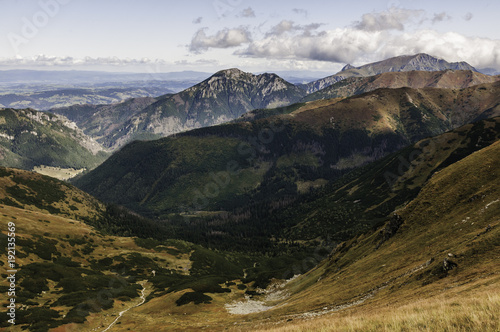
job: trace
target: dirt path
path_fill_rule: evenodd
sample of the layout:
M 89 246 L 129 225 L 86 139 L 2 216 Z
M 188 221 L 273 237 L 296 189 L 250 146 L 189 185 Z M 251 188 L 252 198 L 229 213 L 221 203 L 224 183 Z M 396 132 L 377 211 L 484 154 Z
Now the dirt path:
M 145 285 L 147 282 L 147 280 L 146 280 L 139 283 L 143 288 L 141 291 L 141 297 L 140 295 L 141 301 L 141 302 L 134 306 L 128 308 L 128 309 L 121 311 L 112 323 L 106 328 L 101 332 L 103 332 L 107 331 L 123 316 L 126 312 L 143 304 L 146 300 L 146 294 L 145 296 L 146 289 Z

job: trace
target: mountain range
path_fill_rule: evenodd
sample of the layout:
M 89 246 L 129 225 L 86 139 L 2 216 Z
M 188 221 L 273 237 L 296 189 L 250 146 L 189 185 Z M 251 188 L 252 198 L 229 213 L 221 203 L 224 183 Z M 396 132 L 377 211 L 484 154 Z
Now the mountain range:
M 233 206 L 227 200 L 248 200 L 247 195 L 253 191 L 273 193 L 275 197 L 297 192 L 303 186 L 308 187 L 326 179 L 332 179 L 368 162 L 373 161 L 426 137 L 438 135 L 468 123 L 500 115 L 500 81 L 459 90 L 430 88 L 420 89 L 380 89 L 364 94 L 341 100 L 322 100 L 278 109 L 264 112 L 266 116 L 246 116 L 237 122 L 195 130 L 150 142 L 135 142 L 126 146 L 93 171 L 77 180 L 76 184 L 81 188 L 104 200 L 124 205 L 141 212 L 156 215 L 177 212 L 196 211 L 205 209 L 218 211 L 225 206 Z M 231 185 L 218 185 L 217 194 L 202 194 L 205 186 L 215 181 L 213 174 L 227 171 L 227 165 L 238 165 L 238 171 L 231 176 Z
M 326 98 L 346 97 L 384 87 L 388 88 L 405 87 L 419 88 L 426 87 L 436 87 L 460 89 L 477 84 L 495 81 L 499 78 L 481 74 L 465 63 L 450 63 L 425 54 L 420 54 L 413 56 L 402 56 L 355 68 L 348 68 L 336 75 L 308 83 L 308 86 L 318 86 L 312 90 L 305 85 L 294 85 L 273 74 L 265 74 L 255 75 L 234 69 L 220 71 L 201 83 L 175 94 L 169 94 L 156 98 L 154 104 L 145 105 L 141 111 L 135 107 L 144 101 L 132 102 L 128 101 L 110 105 L 78 105 L 62 108 L 51 109 L 50 112 L 61 114 L 76 122 L 83 131 L 101 143 L 106 148 L 114 150 L 135 139 L 153 139 L 200 127 L 214 125 L 235 119 L 245 113 L 260 108 L 272 108 L 301 101 L 303 102 Z M 128 119 L 120 115 L 121 120 L 115 124 L 115 119 L 107 118 L 107 114 L 122 113 L 125 109 Z M 334 86 L 330 87 L 332 77 L 336 77 Z M 320 87 L 325 89 L 314 93 Z M 385 73 L 380 77 L 375 74 Z M 428 71 L 436 71 L 435 75 Z M 127 105 L 132 105 L 127 111 Z
M 254 75 L 235 69 L 220 71 L 201 83 L 176 94 L 168 94 L 157 97 L 133 98 L 117 104 L 95 105 L 88 104 L 52 109 L 51 112 L 67 117 L 62 121 L 74 129 L 73 121 L 81 131 L 78 135 L 80 142 L 96 142 L 101 145 L 101 150 L 117 150 L 135 139 L 148 140 L 159 138 L 194 128 L 207 126 L 233 120 L 239 121 L 287 112 L 275 106 L 292 104 L 297 101 L 302 103 L 327 98 L 345 98 L 382 88 L 409 87 L 413 88 L 434 87 L 450 89 L 460 89 L 478 84 L 496 81 L 499 77 L 484 75 L 472 70 L 417 71 L 389 71 L 398 69 L 405 70 L 424 68 L 433 69 L 444 67 L 461 68 L 468 67 L 462 63 L 453 64 L 425 55 L 420 54 L 415 56 L 399 57 L 360 67 L 358 71 L 363 74 L 387 70 L 390 72 L 367 77 L 350 77 L 334 84 L 320 91 L 307 95 L 304 91 L 273 74 Z M 61 157 L 56 156 L 47 162 L 20 160 L 26 156 L 15 156 L 16 142 L 7 144 L 8 138 L 14 137 L 13 132 L 21 132 L 27 128 L 21 127 L 4 131 L 4 166 L 13 166 L 28 169 L 44 166 L 66 168 L 92 168 L 105 158 L 83 158 L 92 162 L 75 163 L 62 160 L 67 153 L 58 153 Z M 65 90 L 55 90 L 55 95 L 64 99 Z M 41 154 L 51 155 L 42 146 L 37 145 Z M 85 155 L 85 150 L 70 148 L 80 155 Z M 85 94 L 87 90 L 68 90 L 68 96 L 76 91 Z M 36 92 L 40 95 L 53 96 L 48 92 Z M 313 104 L 307 107 L 313 108 L 317 105 Z M 9 94 L 0 97 L 7 98 Z M 290 107 L 297 108 L 299 104 Z M 243 114 L 243 118 L 237 119 Z
M 437 58 L 427 54 L 420 53 L 413 55 L 407 55 L 395 57 L 357 67 L 347 64 L 341 71 L 334 75 L 315 81 L 308 83 L 303 88 L 309 93 L 315 92 L 344 79 L 351 77 L 361 77 L 372 76 L 387 72 L 429 71 L 458 70 L 465 70 L 478 71 L 466 62 L 460 62 L 450 63 L 442 59 Z
M 375 90 L 381 88 L 400 88 L 404 87 L 417 88 L 422 88 L 429 87 L 451 89 L 461 89 L 480 84 L 487 83 L 491 83 L 500 80 L 500 76 L 493 76 L 485 75 L 475 71 L 469 70 L 453 70 L 449 69 L 441 71 L 414 71 L 392 72 L 385 72 L 377 75 L 365 77 L 350 77 L 342 80 L 316 92 L 308 94 L 302 101 L 311 101 L 320 99 L 343 98 Z
M 133 98 L 111 105 L 76 105 L 44 112 L 27 109 L 0 109 L 0 166 L 0 187 L 0 239 L 10 243 L 15 235 L 16 327 L 9 324 L 7 315 L 0 315 L 0 328 L 31 331 L 94 330 L 131 331 L 136 329 L 234 331 L 346 330 L 363 331 L 394 330 L 499 331 L 500 184 L 500 79 L 482 74 L 465 63 L 451 63 L 423 54 L 393 58 L 360 67 L 346 66 L 340 73 L 307 87 L 294 85 L 273 74 L 254 75 L 235 69 L 224 70 L 183 91 L 154 97 Z M 11 286 L 6 262 L 0 262 L 0 290 L 6 294 Z M 83 172 L 67 182 L 38 173 L 75 175 L 77 170 Z M 12 250 L 3 246 L 0 253 L 13 256 Z
M 115 114 L 129 105 L 137 105 L 137 103 L 128 101 L 111 107 L 107 106 L 78 106 L 60 109 L 53 109 L 52 112 L 64 115 L 79 125 L 87 134 L 92 135 L 107 148 L 116 149 L 135 139 L 152 138 L 158 138 L 195 128 L 219 124 L 236 118 L 248 111 L 258 108 L 267 108 L 290 104 L 296 102 L 305 96 L 305 91 L 273 74 L 267 74 L 255 75 L 243 72 L 237 69 L 228 69 L 215 74 L 206 80 L 177 94 L 159 96 L 154 103 L 147 105 L 136 113 L 131 113 L 127 120 L 117 123 L 113 120 L 106 127 L 106 120 L 103 127 L 102 119 L 106 118 L 106 114 Z M 82 116 L 82 109 L 92 112 L 91 119 Z M 95 126 L 100 126 L 95 133 Z M 100 137 L 103 133 L 106 137 Z

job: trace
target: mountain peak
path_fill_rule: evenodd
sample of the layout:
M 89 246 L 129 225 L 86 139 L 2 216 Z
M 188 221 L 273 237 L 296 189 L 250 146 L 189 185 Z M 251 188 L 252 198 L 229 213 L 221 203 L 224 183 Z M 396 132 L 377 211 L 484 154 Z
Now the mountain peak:
M 425 53 L 419 53 L 412 55 L 402 55 L 375 62 L 356 67 L 356 71 L 348 71 L 354 67 L 348 63 L 339 73 L 319 80 L 311 82 L 306 85 L 306 92 L 311 93 L 320 90 L 337 82 L 353 76 L 363 77 L 372 76 L 387 72 L 425 71 L 461 70 L 470 70 L 476 72 L 478 71 L 466 62 L 448 62 L 444 60 Z
M 443 59 L 435 57 L 425 53 L 419 53 L 411 57 L 409 61 L 403 66 L 401 67 L 401 71 L 421 70 L 428 71 L 435 71 L 451 69 L 454 70 L 467 70 L 478 71 L 466 62 L 448 62 Z
M 341 71 L 345 71 L 350 69 L 354 69 L 357 68 L 351 65 L 352 64 L 348 64 L 344 66 L 341 70 Z
M 249 73 L 244 72 L 241 70 L 237 68 L 229 68 L 231 69 L 227 69 L 221 70 L 215 73 L 213 76 L 221 76 L 232 77 L 236 78 L 243 75 L 247 74 Z
M 433 56 L 426 53 L 418 53 L 410 57 L 417 58 L 433 59 L 437 59 L 441 60 L 442 59 Z

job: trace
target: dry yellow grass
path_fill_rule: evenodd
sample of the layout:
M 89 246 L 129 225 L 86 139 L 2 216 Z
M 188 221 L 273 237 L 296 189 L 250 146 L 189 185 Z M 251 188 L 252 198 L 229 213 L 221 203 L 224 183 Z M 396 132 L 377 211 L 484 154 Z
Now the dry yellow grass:
M 43 166 L 36 166 L 33 168 L 33 172 L 36 172 L 43 175 L 50 176 L 56 178 L 60 180 L 67 180 L 74 177 L 79 174 L 85 171 L 85 168 L 80 169 L 68 168 L 54 167 L 42 165 Z
M 486 331 L 500 331 L 500 290 L 497 284 L 485 291 L 450 297 L 442 296 L 414 301 L 402 306 L 389 305 L 382 308 L 370 306 L 356 310 L 349 310 L 310 320 L 305 320 L 297 322 L 290 322 L 277 327 L 264 328 L 259 330 L 276 332 L 293 331 L 297 332 L 314 331 L 425 331 Z
M 67 257 L 71 257 L 71 253 L 75 248 L 66 242 L 68 236 L 72 238 L 81 238 L 86 236 L 89 242 L 95 245 L 95 250 L 89 255 L 82 257 L 72 257 L 72 260 L 81 264 L 86 267 L 90 265 L 89 260 L 135 253 L 154 259 L 158 259 L 157 263 L 163 267 L 182 271 L 189 270 L 191 264 L 188 253 L 176 256 L 163 251 L 159 252 L 137 246 L 133 238 L 103 235 L 99 233 L 92 227 L 80 221 L 36 211 L 31 211 L 0 204 L 0 231 L 4 236 L 7 232 L 7 225 L 10 220 L 16 223 L 16 239 L 35 239 L 35 236 L 42 236 L 47 239 L 56 240 L 57 251 Z M 135 298 L 130 301 L 123 302 L 118 300 L 112 308 L 94 313 L 87 317 L 87 321 L 83 324 L 69 324 L 56 328 L 51 331 L 96 331 L 110 323 L 114 320 L 120 311 L 136 305 L 141 299 Z M 49 301 L 55 301 L 60 295 L 55 281 L 49 280 L 50 291 L 44 292 L 32 300 L 38 303 L 45 303 Z M 23 257 L 18 253 L 16 260 L 18 270 L 22 271 L 23 267 L 31 263 L 45 261 L 32 253 Z M 66 315 L 70 308 L 62 306 L 52 308 Z M 22 331 L 23 327 L 18 325 L 8 328 L 9 331 Z M 3 292 L 0 296 L 0 301 L 3 306 L 8 297 Z M 151 283 L 146 283 L 146 296 L 153 290 Z M 0 274 L 6 274 L 7 265 L 0 266 Z M 0 286 L 8 286 L 7 279 L 1 279 Z M 150 278 L 149 274 L 144 274 L 143 280 Z M 16 249 L 24 251 L 23 246 L 19 245 Z M 4 255 L 2 259 L 7 260 Z

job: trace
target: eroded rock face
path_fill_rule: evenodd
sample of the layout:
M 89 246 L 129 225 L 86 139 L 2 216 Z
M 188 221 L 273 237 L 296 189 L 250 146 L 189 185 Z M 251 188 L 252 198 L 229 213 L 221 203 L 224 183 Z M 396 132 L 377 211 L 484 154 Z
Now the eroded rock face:
M 457 267 L 458 265 L 458 264 L 454 262 L 447 257 L 445 257 L 443 261 L 443 271 L 447 272 Z
M 389 221 L 386 225 L 380 232 L 380 234 L 379 234 L 381 238 L 380 242 L 376 245 L 376 249 L 377 249 L 385 242 L 389 239 L 396 234 L 400 227 L 403 223 L 404 222 L 401 216 L 396 213 L 395 212 Z

